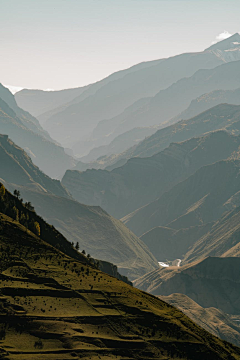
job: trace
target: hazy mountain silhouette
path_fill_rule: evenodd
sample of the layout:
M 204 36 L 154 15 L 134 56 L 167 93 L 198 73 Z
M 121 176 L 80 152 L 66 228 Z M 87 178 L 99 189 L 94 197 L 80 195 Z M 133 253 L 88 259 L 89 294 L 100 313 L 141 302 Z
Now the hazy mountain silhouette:
M 197 76 L 196 81 L 200 82 L 198 89 L 194 91 L 190 100 L 186 99 L 179 99 L 179 103 L 174 104 L 174 109 L 175 113 L 169 109 L 169 113 L 162 117 L 168 104 L 165 99 L 161 101 L 161 97 L 166 97 L 167 93 L 160 94 L 156 95 L 159 91 L 167 88 L 180 79 L 191 76 L 199 69 L 212 69 L 231 60 L 224 51 L 220 56 L 216 51 L 206 49 L 204 52 L 184 54 L 173 57 L 148 64 L 143 67 L 134 67 L 120 73 L 121 77 L 115 79 L 116 75 L 112 74 L 112 81 L 102 81 L 103 86 L 97 89 L 96 93 L 92 93 L 92 86 L 85 91 L 90 91 L 90 95 L 86 98 L 84 93 L 78 97 L 79 102 L 71 105 L 48 119 L 45 124 L 46 128 L 54 138 L 67 147 L 80 139 L 87 140 L 85 136 L 90 135 L 95 126 L 102 120 L 110 119 L 118 115 L 135 102 L 142 98 L 156 96 L 151 99 L 150 105 L 143 109 L 142 114 L 137 113 L 139 121 L 134 123 L 134 118 L 131 114 L 133 120 L 131 127 L 123 128 L 122 133 L 134 127 L 145 126 L 147 121 L 147 125 L 156 124 L 175 115 L 186 108 L 192 99 L 204 92 L 215 89 L 212 83 L 213 88 L 202 85 L 201 72 Z M 229 78 L 229 84 L 223 85 L 223 89 L 236 85 Z M 174 87 L 169 90 L 173 97 L 178 89 Z M 107 130 L 106 135 L 109 134 L 109 124 L 107 124 Z M 187 86 L 184 81 L 179 86 Z M 229 40 L 229 44 L 236 39 L 234 38 Z M 236 77 L 235 78 L 237 83 L 236 87 L 240 87 Z M 192 89 L 188 92 L 192 93 Z M 173 104 L 171 100 L 171 108 Z
M 85 91 L 89 86 L 84 86 L 86 87 L 82 87 L 70 89 L 55 91 L 48 91 L 28 89 L 24 89 L 17 92 L 14 96 L 19 106 L 32 114 L 32 115 L 41 119 L 41 115 L 46 112 L 51 111 L 58 107 L 63 107 Z M 45 123 L 42 120 L 41 123 Z
M 148 157 L 158 153 L 170 145 L 170 143 L 183 141 L 195 136 L 198 136 L 210 131 L 224 129 L 232 133 L 237 134 L 239 133 L 240 107 L 235 105 L 224 104 L 220 104 L 192 118 L 185 120 L 178 121 L 178 122 L 160 129 L 153 134 L 134 146 L 128 149 L 122 153 L 110 156 L 106 156 L 94 162 L 83 164 L 80 162 L 76 165 L 76 169 L 83 170 L 94 168 L 100 168 L 108 170 L 112 170 L 125 164 L 128 159 L 135 157 Z
M 207 92 L 218 89 L 234 89 L 239 87 L 239 76 L 237 75 L 239 71 L 239 64 L 234 64 L 231 71 L 230 67 L 202 71 L 202 69 L 208 69 L 209 67 L 203 65 L 196 69 L 197 73 L 187 74 L 179 78 L 177 82 L 172 82 L 169 87 L 165 87 L 158 93 L 155 96 L 141 99 L 132 104 L 121 113 L 112 118 L 105 119 L 99 122 L 93 131 L 91 139 L 94 139 L 97 145 L 102 145 L 107 143 L 120 134 L 133 128 L 146 125 L 158 125 L 172 118 L 189 106 L 191 100 Z M 233 57 L 227 55 L 231 52 L 233 53 L 231 46 L 234 41 L 235 43 L 237 38 L 240 40 L 240 35 L 238 34 L 224 44 L 226 51 L 206 50 L 207 53 L 213 51 L 215 56 L 222 59 L 224 64 L 229 61 L 236 60 L 240 60 L 240 45 L 233 45 L 237 47 Z M 220 48 L 222 43 L 218 43 Z M 177 63 L 175 68 L 178 69 Z
M 25 121 L 21 120 L 25 116 L 24 112 L 19 118 L 13 109 L 4 101 L 0 97 L 0 119 L 1 133 L 7 135 L 19 146 L 24 149 L 39 168 L 47 174 L 53 177 L 59 177 L 64 173 L 67 168 L 71 168 L 75 164 L 75 160 L 71 156 L 67 155 L 62 147 L 58 145 L 50 139 L 50 140 L 36 132 L 25 125 Z M 7 99 L 9 104 L 15 107 L 14 102 L 14 98 L 8 90 L 7 94 L 11 99 Z M 21 113 L 21 109 L 17 110 Z

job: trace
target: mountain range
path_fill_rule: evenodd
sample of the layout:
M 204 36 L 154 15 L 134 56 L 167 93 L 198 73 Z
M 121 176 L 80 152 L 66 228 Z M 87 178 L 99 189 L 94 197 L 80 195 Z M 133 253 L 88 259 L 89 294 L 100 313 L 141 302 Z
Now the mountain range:
M 114 137 L 134 127 L 158 124 L 177 114 L 181 111 L 197 96 L 216 89 L 216 78 L 223 73 L 223 80 L 218 79 L 218 88 L 229 89 L 240 87 L 237 76 L 232 76 L 235 71 L 234 60 L 240 60 L 239 53 L 239 45 L 233 44 L 239 41 L 240 35 L 236 34 L 220 45 L 222 49 L 218 49 L 218 44 L 202 52 L 185 54 L 180 55 L 166 59 L 140 64 L 131 68 L 114 74 L 98 83 L 90 85 L 83 93 L 75 98 L 69 105 L 54 112 L 45 122 L 45 127 L 52 137 L 66 147 L 72 147 L 73 144 L 82 140 L 82 148 L 77 153 L 92 150 L 92 136 L 96 141 L 100 133 L 108 141 L 114 139 L 108 134 L 114 132 Z M 15 97 L 20 107 L 29 110 L 28 104 L 31 98 L 31 90 L 17 93 Z M 183 85 L 186 89 L 185 93 L 181 93 L 178 102 L 172 103 L 172 99 Z M 124 117 L 128 106 L 131 106 L 130 117 L 131 121 L 127 121 Z M 116 127 L 122 123 L 127 126 L 119 132 Z M 192 80 L 197 82 L 199 86 L 191 87 Z M 56 95 L 51 93 L 44 95 L 49 97 Z M 104 141 L 97 145 L 107 145 Z M 227 63 L 232 64 L 229 68 Z M 86 144 L 89 139 L 90 145 Z M 116 115 L 121 117 L 115 119 Z M 189 84 L 188 77 L 191 79 Z M 101 130 L 102 125 L 105 129 Z M 37 97 L 35 93 L 35 102 Z
M 48 175 L 59 179 L 67 168 L 74 166 L 75 160 L 70 156 L 65 153 L 64 149 L 51 139 L 49 135 L 45 131 L 41 130 L 41 127 L 37 120 L 35 119 L 29 114 L 19 109 L 12 94 L 5 87 L 1 86 L 0 89 L 0 118 L 1 134 L 6 134 L 19 146 L 26 150 L 36 165 Z
M 17 146 L 6 136 L 0 136 L 0 179 L 9 190 L 13 191 L 18 188 L 24 201 L 31 202 L 38 213 L 46 220 L 53 225 L 65 235 L 67 239 L 75 243 L 79 243 L 80 248 L 88 252 L 93 256 L 99 259 L 112 262 L 118 266 L 121 273 L 128 275 L 131 279 L 135 278 L 148 271 L 152 270 L 157 267 L 157 261 L 143 242 L 123 225 L 121 221 L 115 219 L 104 211 L 99 207 L 93 207 L 81 204 L 74 200 L 69 193 L 58 180 L 53 180 L 42 172 L 32 162 L 30 158 L 22 149 Z
M 240 65 L 240 35 L 236 34 L 200 52 L 182 54 L 168 58 L 144 62 L 113 74 L 95 83 L 70 89 L 48 91 L 24 89 L 13 96 L 7 88 L 0 84 L 0 277 L 0 358 L 7 359 L 114 359 L 195 359 L 240 359 L 239 271 L 240 267 Z
M 120 218 L 157 199 L 167 191 L 171 191 L 172 187 L 187 178 L 203 166 L 213 163 L 220 160 L 229 158 L 233 153 L 237 152 L 240 145 L 240 138 L 223 131 L 211 132 L 202 137 L 195 138 L 179 143 L 171 143 L 169 147 L 153 156 L 145 158 L 136 157 L 131 159 L 124 165 L 111 171 L 101 170 L 88 170 L 84 172 L 73 170 L 68 170 L 65 174 L 62 180 L 62 184 L 66 187 L 75 199 L 86 204 L 93 205 L 99 205 L 115 217 Z

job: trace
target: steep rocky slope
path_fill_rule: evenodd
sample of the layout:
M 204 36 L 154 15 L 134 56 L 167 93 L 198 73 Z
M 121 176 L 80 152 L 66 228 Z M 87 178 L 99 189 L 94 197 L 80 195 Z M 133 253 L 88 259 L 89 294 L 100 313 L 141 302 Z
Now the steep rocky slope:
M 239 315 L 240 308 L 239 293 L 239 286 L 240 258 L 236 257 L 227 257 L 223 258 L 213 257 L 208 257 L 206 259 L 180 267 L 175 267 L 161 268 L 149 273 L 134 281 L 134 285 L 138 288 L 156 295 L 163 295 L 167 296 L 176 293 L 185 294 L 200 305 L 205 308 L 213 307 L 221 310 L 225 313 Z
M 200 169 L 188 178 L 178 184 L 155 201 L 139 209 L 123 218 L 123 222 L 135 233 L 139 236 L 157 226 L 166 226 L 178 229 L 199 225 L 218 220 L 227 210 L 226 205 L 235 194 L 239 192 L 239 173 L 240 165 L 239 160 L 229 160 L 227 161 L 220 161 L 211 165 L 205 166 Z
M 207 223 L 207 224 L 195 226 L 191 226 L 188 228 L 183 228 L 178 230 L 167 227 L 160 226 L 152 229 L 147 232 L 139 238 L 147 245 L 149 249 L 154 255 L 158 260 L 164 262 L 173 261 L 177 259 L 183 259 L 188 250 L 192 248 L 199 239 L 211 230 L 214 223 Z

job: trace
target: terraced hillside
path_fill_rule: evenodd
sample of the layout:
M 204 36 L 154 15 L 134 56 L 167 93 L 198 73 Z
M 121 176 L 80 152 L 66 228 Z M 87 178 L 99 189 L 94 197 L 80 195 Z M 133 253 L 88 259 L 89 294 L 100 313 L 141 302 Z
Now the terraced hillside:
M 0 250 L 1 254 L 0 273 L 0 314 L 1 318 L 0 329 L 0 359 L 23 360 L 54 359 L 129 359 L 183 359 L 210 360 L 225 359 L 231 360 L 240 358 L 240 349 L 211 335 L 196 325 L 180 311 L 153 296 L 140 291 L 100 271 L 93 265 L 88 265 L 88 261 L 83 255 L 78 259 L 67 255 L 49 244 L 17 221 L 1 213 L 0 218 Z M 1 187 L 1 200 L 5 197 Z

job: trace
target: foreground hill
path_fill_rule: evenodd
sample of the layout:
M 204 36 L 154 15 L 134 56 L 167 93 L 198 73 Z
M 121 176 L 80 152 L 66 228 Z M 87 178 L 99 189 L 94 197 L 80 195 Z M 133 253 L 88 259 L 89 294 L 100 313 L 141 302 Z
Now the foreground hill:
M 212 307 L 210 308 L 204 308 L 191 299 L 185 295 L 181 294 L 173 294 L 168 296 L 159 296 L 159 298 L 176 307 L 180 310 L 200 326 L 214 335 L 219 337 L 224 340 L 228 341 L 238 346 L 239 346 L 240 342 L 240 328 L 238 320 L 235 316 L 232 316 Z
M 1 336 L 1 359 L 27 360 L 33 359 L 70 359 L 74 358 L 89 359 L 145 359 L 164 359 L 168 358 L 201 360 L 203 357 L 208 360 L 227 359 L 240 359 L 240 349 L 213 336 L 196 325 L 180 311 L 151 295 L 144 293 L 88 265 L 83 255 L 81 259 L 71 257 L 44 241 L 17 221 L 1 213 L 0 217 L 1 235 L 0 240 L 1 262 L 0 268 L 1 276 L 0 286 Z M 1 206 L 5 204 L 3 188 L 1 186 Z
M 38 191 L 35 191 L 28 188 L 6 183 L 4 184 L 12 191 L 16 188 L 20 190 L 22 198 L 26 201 L 30 201 L 38 213 L 48 222 L 52 224 L 70 241 L 75 243 L 79 242 L 80 249 L 85 251 L 95 257 L 102 260 L 109 261 L 117 265 L 121 274 L 128 276 L 131 280 L 136 278 L 157 267 L 157 261 L 144 243 L 125 226 L 120 221 L 115 219 L 109 215 L 99 207 L 93 207 L 84 205 L 72 200 Z
M 51 140 L 49 140 L 25 126 L 22 120 L 16 114 L 14 110 L 12 110 L 6 102 L 0 99 L 0 120 L 1 134 L 7 134 L 15 143 L 26 151 L 37 166 L 48 175 L 56 178 L 61 176 L 67 168 L 70 168 L 74 166 L 75 162 L 73 158 L 65 153 L 64 149 Z M 9 91 L 10 96 L 12 96 Z M 10 100 L 9 102 L 11 106 Z
M 236 257 L 228 257 L 222 258 L 214 257 L 210 257 L 203 260 L 180 267 L 170 267 L 160 268 L 134 281 L 134 285 L 140 289 L 147 291 L 155 295 L 163 295 L 167 296 L 176 293 L 185 294 L 204 308 L 214 307 L 219 309 L 228 314 L 239 314 L 240 306 L 239 296 L 240 292 L 238 284 L 239 282 L 240 262 L 240 258 Z
M 117 218 L 123 217 L 141 207 L 161 197 L 166 191 L 170 191 L 176 184 L 186 179 L 197 170 L 204 166 L 229 157 L 234 153 L 237 152 L 240 145 L 240 137 L 231 135 L 224 131 L 220 131 L 209 133 L 202 137 L 195 138 L 179 143 L 173 143 L 165 150 L 151 157 L 145 158 L 135 158 L 131 159 L 124 165 L 111 171 L 101 170 L 88 170 L 84 172 L 67 170 L 62 180 L 62 184 L 67 188 L 74 198 L 80 202 L 91 205 L 98 205 Z M 151 212 L 147 213 L 143 209 L 139 209 L 146 215 L 145 221 L 148 221 L 148 215 L 152 214 Z M 153 226 L 163 225 L 163 223 L 157 223 Z M 148 227 L 145 231 L 151 230 Z M 150 204 L 147 209 L 151 208 Z
M 19 195 L 13 196 L 0 182 L 0 211 L 2 216 L 6 215 L 12 218 L 13 223 L 19 222 L 24 227 L 26 232 L 31 232 L 52 246 L 63 252 L 67 255 L 84 263 L 88 264 L 97 265 L 99 269 L 128 283 L 131 284 L 126 277 L 119 274 L 116 266 L 111 263 L 105 261 L 97 260 L 85 255 L 77 250 L 65 237 L 56 230 L 54 226 L 48 224 L 37 214 L 31 204 L 28 202 L 24 204 L 22 199 L 19 199 Z

